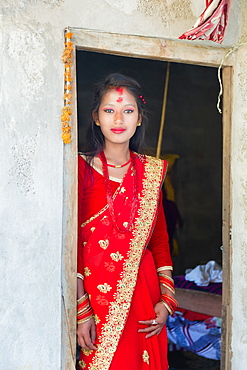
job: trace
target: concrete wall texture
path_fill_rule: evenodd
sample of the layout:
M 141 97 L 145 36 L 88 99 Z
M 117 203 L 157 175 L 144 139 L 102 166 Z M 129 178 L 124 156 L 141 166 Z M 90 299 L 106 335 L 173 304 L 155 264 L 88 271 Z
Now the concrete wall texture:
M 109 32 L 168 37 L 175 39 L 193 24 L 205 5 L 195 0 L 128 0 L 124 1 L 110 0 L 7 0 L 1 3 L 0 23 L 2 52 L 0 64 L 1 110 L 1 163 L 0 180 L 1 186 L 0 267 L 1 321 L 0 340 L 0 369 L 37 369 L 52 370 L 61 368 L 61 257 L 63 198 L 63 146 L 60 130 L 60 117 L 63 88 L 63 66 L 61 59 L 63 48 L 63 31 L 66 26 L 96 29 Z M 236 50 L 233 95 L 233 121 L 232 160 L 233 200 L 232 223 L 233 261 L 233 286 L 232 369 L 244 369 L 247 361 L 246 274 L 247 260 L 246 247 L 247 201 L 246 165 L 247 153 L 247 113 L 246 109 L 247 83 L 247 53 L 246 45 Z M 240 12 L 240 4 L 233 4 L 230 22 L 224 44 L 228 46 L 236 45 L 239 36 L 246 34 L 246 4 L 243 0 Z

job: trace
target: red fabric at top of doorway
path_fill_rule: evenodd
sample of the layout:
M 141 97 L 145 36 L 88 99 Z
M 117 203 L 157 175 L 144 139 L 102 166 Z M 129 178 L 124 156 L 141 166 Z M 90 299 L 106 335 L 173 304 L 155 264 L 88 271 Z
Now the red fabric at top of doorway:
M 196 39 L 205 40 L 205 39 L 213 41 L 218 43 L 222 43 L 225 35 L 226 27 L 228 23 L 229 16 L 231 3 L 231 0 L 206 0 L 206 8 L 197 20 L 194 26 L 189 30 L 183 34 L 178 38 L 183 39 L 194 40 Z

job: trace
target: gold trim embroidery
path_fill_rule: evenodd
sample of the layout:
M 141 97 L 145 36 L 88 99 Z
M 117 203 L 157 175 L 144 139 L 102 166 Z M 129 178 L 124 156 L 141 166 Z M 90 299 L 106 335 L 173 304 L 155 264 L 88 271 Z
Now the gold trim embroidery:
M 144 362 L 148 364 L 149 365 L 150 364 L 149 359 L 149 355 L 147 350 L 144 350 L 142 357 Z
M 86 368 L 86 363 L 82 360 L 83 361 L 79 361 L 78 363 L 81 368 L 84 369 Z
M 85 267 L 84 270 L 84 275 L 87 277 L 91 275 L 91 272 L 89 268 L 87 267 Z
M 111 290 L 112 288 L 109 284 L 105 283 L 103 284 L 99 284 L 97 287 L 101 293 L 105 293 L 105 294 Z
M 116 262 L 118 262 L 124 258 L 120 253 L 121 252 L 116 251 L 118 252 L 112 253 L 110 255 L 111 259 Z
M 86 350 L 88 349 L 81 348 L 82 351 L 84 355 L 88 356 L 94 351 L 92 350 Z
M 136 282 L 140 260 L 145 246 L 145 242 L 148 238 L 156 213 L 156 209 L 157 201 L 163 174 L 163 161 L 147 156 L 145 166 L 145 176 L 143 180 L 143 184 L 142 197 L 140 201 L 140 216 L 136 219 L 133 233 L 133 237 L 130 242 L 130 247 L 128 257 L 123 266 L 123 272 L 117 286 L 117 290 L 113 300 L 109 305 L 109 313 L 106 318 L 106 322 L 102 327 L 102 331 L 99 340 L 98 348 L 89 366 L 89 370 L 108 370 L 110 366 L 113 356 L 117 348 L 118 342 L 125 324 L 129 310 Z
M 109 244 L 109 240 L 107 239 L 103 240 L 100 240 L 98 241 L 99 245 L 102 249 L 106 250 Z
M 94 320 L 96 325 L 101 322 L 101 321 L 97 314 L 96 314 L 94 315 L 93 316 Z

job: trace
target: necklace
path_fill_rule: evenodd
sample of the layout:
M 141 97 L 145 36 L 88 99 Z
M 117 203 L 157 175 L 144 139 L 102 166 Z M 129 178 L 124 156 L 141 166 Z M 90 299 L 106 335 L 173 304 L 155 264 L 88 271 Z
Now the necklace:
M 102 163 L 102 168 L 105 182 L 106 192 L 106 196 L 110 214 L 113 222 L 117 230 L 121 233 L 125 233 L 131 230 L 134 219 L 137 206 L 137 181 L 136 177 L 135 162 L 134 155 L 131 151 L 130 154 L 131 158 L 130 159 L 132 166 L 133 176 L 131 176 L 133 180 L 133 194 L 132 198 L 130 215 L 127 227 L 123 229 L 118 226 L 114 210 L 112 189 L 109 178 L 109 174 L 108 171 L 106 158 L 104 153 L 102 150 L 102 152 L 98 154 L 100 159 Z
M 128 165 L 132 160 L 131 157 L 127 162 L 121 165 L 112 165 L 107 163 L 107 166 L 114 168 L 122 168 Z

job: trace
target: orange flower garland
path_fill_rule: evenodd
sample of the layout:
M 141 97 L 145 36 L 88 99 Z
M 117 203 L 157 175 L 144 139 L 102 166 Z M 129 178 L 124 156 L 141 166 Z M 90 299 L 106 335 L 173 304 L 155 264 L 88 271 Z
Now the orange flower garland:
M 71 143 L 71 130 L 70 121 L 72 113 L 71 107 L 70 107 L 72 96 L 71 92 L 72 88 L 71 83 L 73 81 L 72 74 L 72 61 L 74 48 L 73 43 L 71 40 L 73 33 L 69 32 L 69 29 L 67 29 L 65 35 L 64 51 L 63 53 L 62 60 L 64 64 L 65 68 L 64 77 L 64 106 L 62 109 L 61 121 L 62 123 L 62 138 L 65 144 Z

